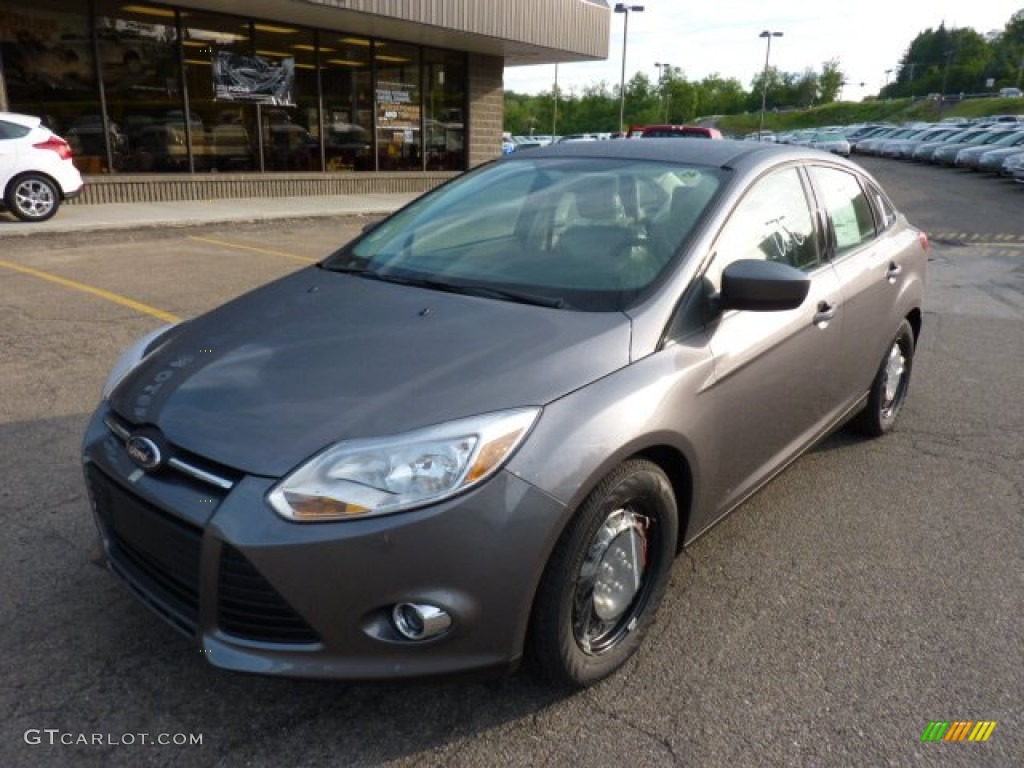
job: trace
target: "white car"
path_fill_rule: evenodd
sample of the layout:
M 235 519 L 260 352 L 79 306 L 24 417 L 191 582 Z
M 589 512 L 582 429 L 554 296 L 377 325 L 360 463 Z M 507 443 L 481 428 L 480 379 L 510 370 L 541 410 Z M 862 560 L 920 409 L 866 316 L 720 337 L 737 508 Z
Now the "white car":
M 849 157 L 851 151 L 850 142 L 840 133 L 836 131 L 822 131 L 814 133 L 810 138 L 809 146 L 813 148 L 829 152 L 845 157 Z
M 16 113 L 0 112 L 0 210 L 6 209 L 23 221 L 38 222 L 51 218 L 57 211 L 62 201 L 77 196 L 84 186 L 82 177 L 72 162 L 72 150 L 67 142 L 43 126 L 40 118 Z

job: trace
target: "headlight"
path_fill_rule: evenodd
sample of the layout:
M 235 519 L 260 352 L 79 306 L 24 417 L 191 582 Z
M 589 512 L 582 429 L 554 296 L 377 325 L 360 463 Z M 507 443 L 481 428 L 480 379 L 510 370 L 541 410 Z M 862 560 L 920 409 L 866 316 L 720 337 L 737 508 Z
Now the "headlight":
M 102 399 L 106 400 L 123 378 L 145 358 L 156 340 L 175 326 L 175 324 L 170 324 L 159 328 L 145 335 L 137 340 L 121 355 L 112 368 L 102 389 Z
M 282 480 L 268 495 L 268 501 L 280 515 L 292 521 L 309 522 L 353 519 L 391 513 L 437 502 L 480 483 L 492 475 L 509 459 L 528 433 L 540 412 L 540 408 L 522 408 L 469 418 L 385 438 L 343 441 L 317 455 Z

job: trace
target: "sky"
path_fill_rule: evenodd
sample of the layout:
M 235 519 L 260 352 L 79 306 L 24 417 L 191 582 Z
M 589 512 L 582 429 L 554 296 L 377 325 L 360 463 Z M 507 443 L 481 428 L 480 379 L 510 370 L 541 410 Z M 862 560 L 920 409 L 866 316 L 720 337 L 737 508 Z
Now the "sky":
M 772 39 L 769 64 L 785 72 L 802 73 L 807 67 L 820 72 L 823 63 L 836 58 L 848 82 L 841 95 L 844 100 L 858 101 L 877 92 L 893 77 L 906 50 L 919 33 L 944 23 L 949 28 L 969 27 L 983 35 L 1003 28 L 1014 13 L 1024 8 L 1024 0 L 767 0 L 631 0 L 630 5 L 644 5 L 645 11 L 628 14 L 626 81 L 641 70 L 653 81 L 658 81 L 658 62 L 680 69 L 688 81 L 700 80 L 711 74 L 736 78 L 746 90 L 764 67 L 767 44 L 759 35 L 762 30 L 781 31 L 784 36 Z M 611 89 L 619 85 L 622 69 L 624 14 L 612 14 L 608 60 L 558 65 L 558 85 L 563 92 L 605 82 Z M 550 91 L 554 84 L 554 64 L 505 68 L 504 88 L 522 93 Z

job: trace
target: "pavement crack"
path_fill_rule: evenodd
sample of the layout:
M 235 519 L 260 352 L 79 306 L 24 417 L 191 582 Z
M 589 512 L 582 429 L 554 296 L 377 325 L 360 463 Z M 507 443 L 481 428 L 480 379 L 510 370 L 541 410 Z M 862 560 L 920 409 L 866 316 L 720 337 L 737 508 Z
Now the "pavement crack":
M 584 700 L 584 705 L 636 733 L 648 739 L 663 749 L 670 757 L 673 765 L 685 767 L 686 763 L 682 756 L 677 753 L 669 738 L 650 730 L 620 714 L 604 707 L 597 701 L 589 696 Z

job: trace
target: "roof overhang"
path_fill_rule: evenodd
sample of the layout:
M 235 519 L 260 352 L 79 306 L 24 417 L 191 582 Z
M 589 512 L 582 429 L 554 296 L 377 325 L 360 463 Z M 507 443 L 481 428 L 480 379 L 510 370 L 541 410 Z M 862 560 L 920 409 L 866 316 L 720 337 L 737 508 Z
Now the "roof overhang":
M 611 11 L 607 3 L 599 0 L 445 0 L 441 2 L 398 2 L 394 0 L 182 0 L 176 3 L 161 4 L 236 15 L 436 47 L 499 56 L 508 66 L 600 60 L 608 56 Z

